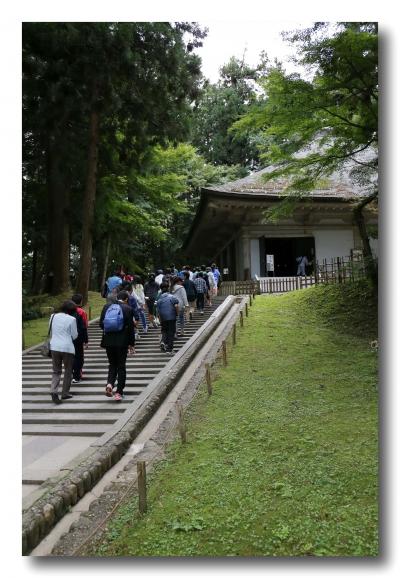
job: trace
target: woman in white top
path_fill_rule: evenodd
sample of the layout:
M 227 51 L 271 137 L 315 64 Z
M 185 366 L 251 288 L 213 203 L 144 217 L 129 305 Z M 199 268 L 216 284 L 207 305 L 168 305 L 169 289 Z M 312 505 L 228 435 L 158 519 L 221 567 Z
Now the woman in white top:
M 146 301 L 144 292 L 144 288 L 142 284 L 140 276 L 135 275 L 133 282 L 133 293 L 137 300 L 138 304 L 138 309 L 139 315 L 144 333 L 148 331 L 146 318 L 145 313 L 145 305 Z
M 73 341 L 78 337 L 77 324 L 76 319 L 74 315 L 76 311 L 76 304 L 72 301 L 65 301 L 61 307 L 61 312 L 52 315 L 49 323 L 51 326 L 51 335 L 50 346 L 52 358 L 53 370 L 51 386 L 51 393 L 52 401 L 57 404 L 61 403 L 58 393 L 62 369 L 62 365 L 64 365 L 64 373 L 61 399 L 69 399 L 73 397 L 69 392 L 71 384 L 73 363 L 74 361 L 75 350 Z

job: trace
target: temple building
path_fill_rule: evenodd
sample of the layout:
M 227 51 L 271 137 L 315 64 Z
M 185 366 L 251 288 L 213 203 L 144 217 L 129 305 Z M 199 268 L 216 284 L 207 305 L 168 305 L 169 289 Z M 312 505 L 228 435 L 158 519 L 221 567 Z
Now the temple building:
M 271 222 L 266 216 L 267 212 L 283 200 L 283 191 L 287 183 L 283 179 L 267 181 L 261 177 L 269 169 L 263 169 L 245 178 L 221 185 L 202 189 L 200 202 L 183 250 L 193 264 L 216 261 L 225 280 L 246 280 L 258 277 L 295 275 L 297 268 L 296 257 L 304 255 L 312 262 L 348 256 L 363 249 L 358 229 L 354 222 L 353 207 L 366 193 L 351 181 L 348 175 L 336 174 L 320 183 L 319 187 L 311 191 L 295 204 L 293 210 Z M 369 207 L 363 210 L 368 229 L 377 231 L 378 219 L 377 209 Z M 377 255 L 377 239 L 370 238 L 372 250 Z

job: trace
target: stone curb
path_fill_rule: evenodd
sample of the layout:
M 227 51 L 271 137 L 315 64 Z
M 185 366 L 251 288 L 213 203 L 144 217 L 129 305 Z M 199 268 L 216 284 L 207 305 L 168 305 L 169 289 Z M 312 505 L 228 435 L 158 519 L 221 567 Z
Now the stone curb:
M 237 299 L 229 295 L 198 331 L 181 349 L 165 368 L 166 372 L 155 377 L 146 389 L 125 413 L 128 413 L 127 417 L 122 417 L 111 429 L 91 446 L 99 446 L 94 452 L 56 482 L 23 513 L 22 528 L 22 555 L 28 555 L 50 531 L 69 509 L 73 505 L 95 486 L 104 474 L 121 459 L 135 438 L 150 419 L 174 386 L 177 380 L 187 367 L 197 352 L 214 330 L 221 322 Z

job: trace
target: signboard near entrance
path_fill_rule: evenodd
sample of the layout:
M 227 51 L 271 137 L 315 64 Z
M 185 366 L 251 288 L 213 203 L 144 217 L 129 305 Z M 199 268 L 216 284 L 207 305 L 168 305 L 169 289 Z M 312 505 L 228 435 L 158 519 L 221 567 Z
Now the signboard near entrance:
M 266 255 L 266 266 L 267 272 L 274 272 L 274 255 Z

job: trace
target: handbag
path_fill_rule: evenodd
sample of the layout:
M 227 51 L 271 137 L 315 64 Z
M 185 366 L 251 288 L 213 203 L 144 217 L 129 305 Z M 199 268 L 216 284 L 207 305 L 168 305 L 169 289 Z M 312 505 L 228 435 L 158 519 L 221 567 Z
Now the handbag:
M 52 324 L 54 317 L 54 313 L 53 315 L 50 324 L 46 341 L 45 341 L 41 347 L 40 351 L 42 356 L 45 357 L 51 357 L 50 341 L 51 339 L 51 330 Z

